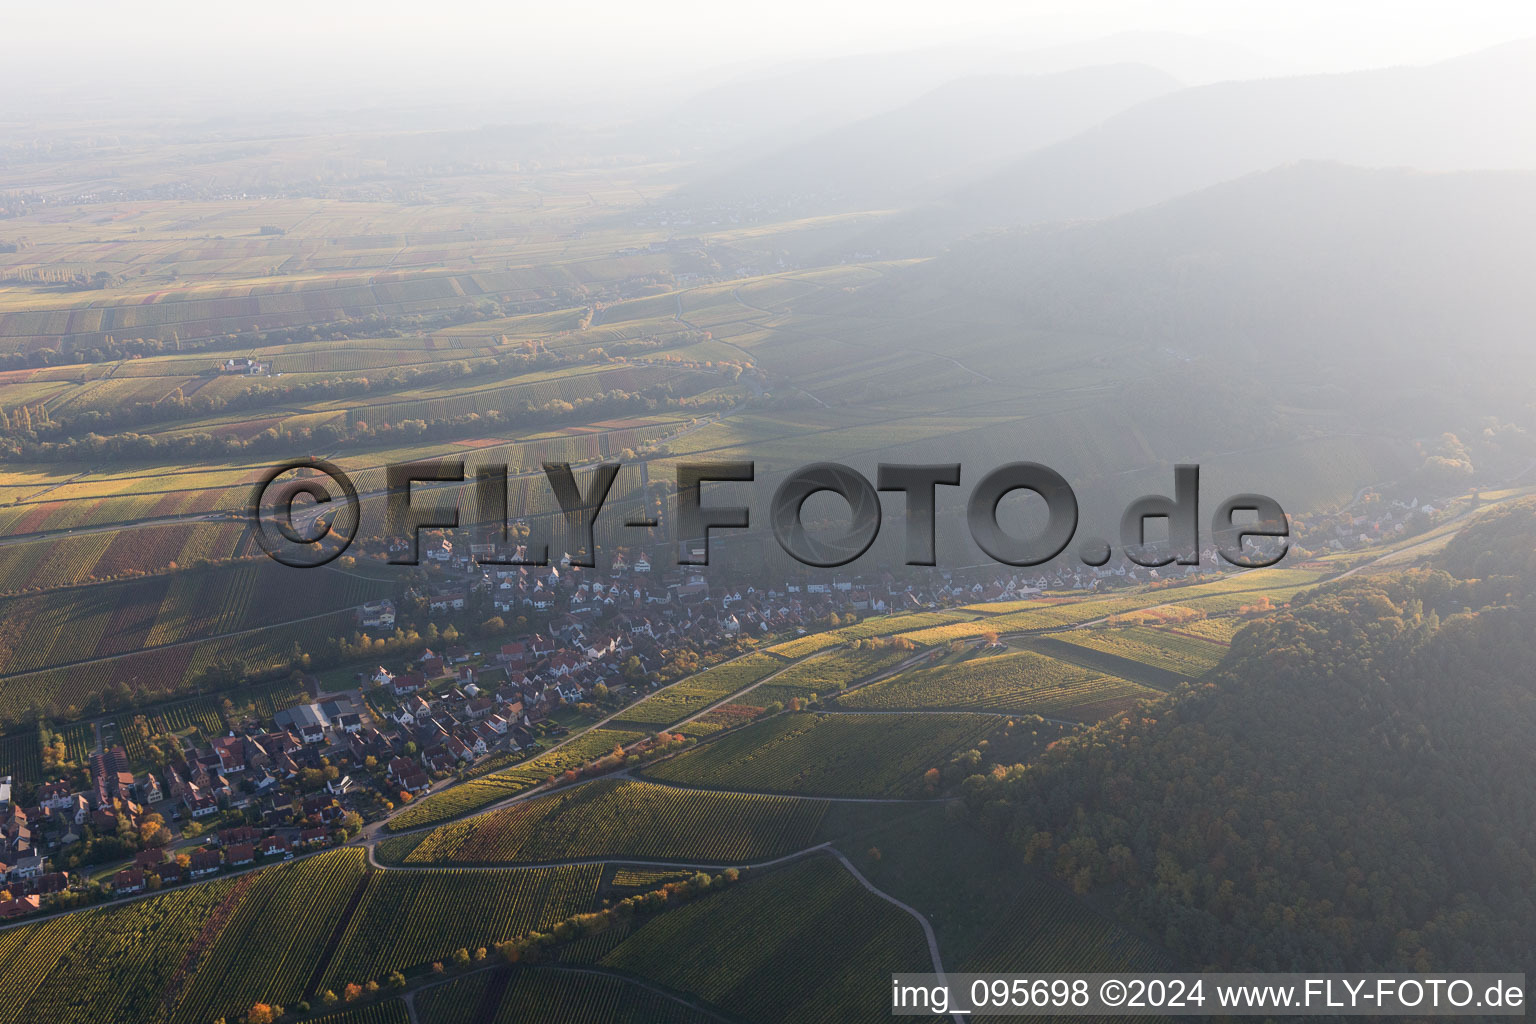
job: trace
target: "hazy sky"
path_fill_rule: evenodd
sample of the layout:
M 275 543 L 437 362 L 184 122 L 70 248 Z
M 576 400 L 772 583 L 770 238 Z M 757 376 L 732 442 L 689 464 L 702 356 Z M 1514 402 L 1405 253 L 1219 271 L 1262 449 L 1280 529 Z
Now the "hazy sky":
M 249 107 L 306 100 L 326 108 L 392 104 L 410 96 L 433 101 L 472 89 L 509 95 L 590 97 L 597 88 L 640 96 L 666 85 L 683 90 L 783 60 L 948 44 L 1035 48 L 1123 32 L 1177 32 L 1250 50 L 1268 59 L 1264 71 L 1325 71 L 1433 61 L 1499 42 L 1536 35 L 1536 5 L 1525 0 L 1286 0 L 1054 0 L 778 0 L 766 5 L 721 0 L 541 0 L 537 3 L 454 0 L 420 3 L 385 0 L 273 0 L 241 5 L 213 0 L 52 0 L 38 4 L 8 4 L 0 25 L 0 106 L 13 115 L 47 111 L 84 98 L 103 103 L 127 97 L 150 108 L 230 102 Z

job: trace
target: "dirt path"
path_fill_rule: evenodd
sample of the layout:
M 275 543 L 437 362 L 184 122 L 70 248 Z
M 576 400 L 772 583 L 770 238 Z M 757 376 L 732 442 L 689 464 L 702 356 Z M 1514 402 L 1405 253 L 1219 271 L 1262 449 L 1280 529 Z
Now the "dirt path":
M 453 865 L 449 867 L 439 864 L 391 866 L 376 861 L 373 845 L 367 848 L 370 866 L 387 871 L 504 871 L 534 868 L 551 868 L 589 866 L 595 864 L 619 864 L 631 867 L 677 870 L 722 871 L 733 868 L 740 870 L 762 870 L 796 860 L 830 848 L 830 840 L 819 844 L 773 858 L 755 862 L 722 863 L 681 860 L 662 860 L 607 856 L 580 858 L 552 862 L 504 863 L 481 865 Z
M 866 890 L 904 911 L 918 921 L 922 929 L 929 949 L 933 970 L 941 982 L 947 983 L 936 936 L 928 919 L 916 909 L 878 888 L 864 876 L 842 852 L 829 846 L 829 852 L 840 861 L 843 866 Z M 957 1013 L 952 1016 L 956 1024 L 964 1024 L 965 1016 Z

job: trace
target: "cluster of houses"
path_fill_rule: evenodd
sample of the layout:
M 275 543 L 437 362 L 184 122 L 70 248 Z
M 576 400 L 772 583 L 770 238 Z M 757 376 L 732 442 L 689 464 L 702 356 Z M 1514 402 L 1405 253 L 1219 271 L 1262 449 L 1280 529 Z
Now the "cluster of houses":
M 337 820 L 348 812 L 343 800 L 354 787 L 350 776 L 327 776 L 323 789 L 304 796 L 293 783 L 307 772 L 328 767 L 322 751 L 336 752 L 338 745 L 360 765 L 370 756 L 389 758 L 392 747 L 347 704 L 331 703 L 286 709 L 272 728 L 217 736 L 201 747 L 188 745 L 172 755 L 160 771 L 134 775 L 125 748 L 114 744 L 91 756 L 88 787 L 77 791 L 64 779 L 37 785 L 33 806 L 25 809 L 10 803 L 8 778 L 0 802 L 0 886 L 14 898 L 0 901 L 0 917 L 16 917 L 37 910 L 42 898 L 70 887 L 67 873 L 47 871 L 48 853 L 79 842 L 88 827 L 97 836 L 138 832 L 143 817 L 154 812 L 166 819 L 203 819 L 234 808 L 259 815 L 269 836 L 258 831 L 247 837 L 259 856 L 291 856 L 294 851 L 329 842 Z M 225 828 L 214 846 L 193 851 L 189 860 L 172 858 L 160 849 L 145 849 L 116 877 L 113 888 L 121 894 L 143 891 L 144 887 L 195 879 L 223 866 L 247 863 L 238 835 L 232 843 Z M 275 834 L 278 829 L 296 833 L 290 836 Z
M 680 641 L 696 646 L 733 634 L 764 635 L 816 628 L 831 613 L 884 614 L 979 602 L 1021 600 L 1049 590 L 1093 590 L 1197 574 L 1222 565 L 1212 544 L 1201 552 L 1201 566 L 1143 567 L 1121 556 L 1099 567 L 1066 562 L 1023 572 L 997 563 L 903 577 L 884 571 L 868 574 L 831 574 L 765 586 L 722 568 L 707 571 L 680 565 L 659 570 L 643 551 L 631 559 L 619 551 L 607 572 L 573 566 L 569 553 L 549 566 L 479 564 L 494 548 L 471 543 L 466 551 L 456 549 L 445 534 L 425 533 L 422 550 L 435 580 L 428 595 L 428 611 L 436 616 L 464 609 L 476 591 L 485 593 L 495 614 L 538 617 L 562 643 L 570 639 L 569 630 L 592 630 L 595 621 L 639 649 L 651 638 L 663 646 Z M 396 609 L 387 601 L 360 607 L 357 618 L 364 628 L 394 629 Z
M 266 375 L 270 373 L 271 362 L 259 361 L 249 357 L 230 357 L 219 365 L 219 372 L 223 374 L 242 374 L 251 376 Z
M 292 714 L 295 709 L 279 713 L 280 720 L 270 729 L 216 737 L 202 748 L 185 748 L 167 762 L 163 790 L 166 798 L 178 802 L 194 820 L 231 808 L 245 808 L 260 797 L 281 791 L 283 783 L 299 777 L 305 770 L 325 767 L 316 745 L 325 739 L 328 729 L 313 727 L 315 719 Z
M 1431 525 L 1440 510 L 1433 504 L 1421 503 L 1417 497 L 1409 500 L 1399 499 L 1369 504 L 1357 503 L 1358 512 L 1345 511 L 1335 516 L 1310 518 L 1297 532 L 1298 539 L 1314 550 L 1341 551 L 1400 538 L 1411 533 L 1417 533 Z
M 158 791 L 147 787 L 129 771 L 127 755 L 119 745 L 93 754 L 91 761 L 91 787 L 76 793 L 65 780 L 41 784 L 36 789 L 33 806 L 27 809 L 10 803 L 8 787 L 0 807 L 0 887 L 11 893 L 11 899 L 0 901 L 0 918 L 14 918 L 37 910 L 45 897 L 71 887 L 68 873 L 48 870 L 48 850 L 78 842 L 87 826 L 101 834 L 115 834 L 123 823 L 135 828 L 147 811 L 146 804 L 160 799 Z
M 531 747 L 535 740 L 519 694 L 505 688 L 505 674 L 470 666 L 471 652 L 461 647 L 451 647 L 441 654 L 425 648 L 398 674 L 380 666 L 370 673 L 369 684 L 394 696 L 396 704 L 385 714 L 397 731 L 394 746 L 399 747 L 406 740 L 416 743 L 418 758 L 391 757 L 387 776 L 398 786 L 415 794 L 430 787 L 430 778 L 499 750 L 515 752 Z M 432 682 L 452 676 L 454 683 L 434 693 Z
M 152 888 L 205 878 L 226 869 L 237 870 L 257 863 L 292 859 L 296 853 L 324 848 L 333 844 L 333 832 L 322 826 L 305 827 L 282 834 L 247 825 L 222 828 L 212 835 L 206 844 L 179 855 L 163 847 L 140 850 L 131 865 L 115 873 L 110 884 L 114 894 L 127 896 L 144 892 Z M 336 806 L 332 803 L 323 806 L 327 810 Z
M 7 896 L 0 899 L 0 920 L 15 918 L 37 910 L 43 897 L 53 892 L 61 891 L 68 886 L 68 874 L 47 871 L 47 860 L 34 841 L 33 831 L 39 815 L 35 808 L 30 812 L 11 803 L 12 777 L 0 777 L 0 888 Z

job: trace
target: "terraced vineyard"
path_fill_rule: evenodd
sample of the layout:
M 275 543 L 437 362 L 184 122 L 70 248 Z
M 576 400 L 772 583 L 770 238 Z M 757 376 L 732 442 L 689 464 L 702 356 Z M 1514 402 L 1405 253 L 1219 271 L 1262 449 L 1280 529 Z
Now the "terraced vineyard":
M 31 781 L 42 781 L 42 764 L 38 733 L 35 729 L 0 737 L 0 776 L 13 776 L 18 782 Z
M 647 768 L 646 775 L 660 780 L 709 788 L 832 796 L 903 797 L 923 795 L 922 774 L 940 765 L 949 753 L 972 746 L 1001 724 L 989 716 L 963 714 L 879 715 L 790 713 L 758 722 Z
M 299 684 L 286 680 L 278 682 L 254 685 L 226 692 L 218 696 L 206 695 L 172 703 L 147 713 L 127 713 L 117 716 L 115 722 L 119 739 L 124 744 L 131 759 L 137 762 L 145 758 L 143 739 L 138 723 L 140 718 L 151 735 L 199 730 L 204 737 L 215 737 L 226 729 L 222 703 L 226 698 L 234 705 L 237 714 L 248 708 L 259 718 L 270 718 L 278 712 L 308 699 L 307 691 Z
M 567 1024 L 715 1024 L 718 1018 L 624 978 L 587 971 L 549 967 L 518 967 L 471 975 L 425 990 L 415 999 L 420 1024 L 543 1024 L 556 1021 Z
M 625 729 L 603 728 L 588 731 L 560 747 L 508 768 L 499 769 L 418 800 L 390 820 L 389 827 L 396 832 L 451 819 L 477 810 L 545 782 L 549 778 L 580 767 L 590 761 L 606 756 L 617 746 L 630 744 L 644 737 L 643 733 Z
M 784 667 L 784 662 L 765 653 L 753 653 L 726 663 L 712 667 L 671 685 L 623 710 L 614 724 L 653 727 L 667 726 L 759 680 Z
M 494 1006 L 488 1014 L 482 1012 L 489 991 L 494 1000 L 505 987 L 511 969 L 504 967 L 495 971 L 481 971 L 420 990 L 415 996 L 415 1006 L 418 1020 L 424 1024 L 476 1024 L 494 1014 Z
M 1019 876 L 1021 890 L 1013 903 L 976 945 L 974 953 L 961 965 L 950 969 L 971 973 L 1015 970 L 1018 963 L 1028 963 L 1039 972 L 1167 971 L 1173 967 L 1166 955 L 1046 880 L 1027 874 Z
M 827 807 L 824 801 L 753 795 L 691 791 L 625 779 L 604 779 L 442 827 L 428 834 L 403 861 L 408 864 L 483 864 L 550 861 L 616 856 L 644 859 L 680 859 L 709 863 L 730 863 L 765 859 L 808 846 Z
M 862 648 L 840 648 L 820 654 L 792 666 L 774 679 L 772 685 L 780 690 L 797 692 L 805 697 L 813 693 L 826 696 L 841 690 L 854 683 L 889 669 L 914 656 L 915 652 L 908 647 L 878 646 Z
M 835 631 L 839 637 L 846 640 L 882 636 L 888 636 L 911 631 L 976 618 L 976 613 L 965 608 L 894 615 L 873 616 L 852 626 L 844 627 Z
M 312 1018 L 313 1024 L 410 1024 L 410 1018 L 403 999 L 391 998 L 361 1006 L 335 1012 Z
M 325 954 L 327 943 L 365 875 L 365 851 L 354 848 L 337 850 L 256 872 L 241 888 L 241 897 L 229 908 L 210 948 L 189 959 L 186 969 L 195 973 L 180 991 L 173 1020 L 182 1024 L 196 1024 L 222 1017 L 232 1018 L 257 1002 L 290 1006 L 303 998 L 305 984 Z
M 844 643 L 846 638 L 839 629 L 824 632 L 811 633 L 771 646 L 768 650 L 785 658 L 792 659 L 801 657 Z
M 1124 709 L 1138 700 L 1156 697 L 1158 692 L 1129 680 L 1101 673 L 1032 651 L 1021 651 L 1003 654 L 975 656 L 960 661 L 909 670 L 893 678 L 859 688 L 841 698 L 840 705 L 853 709 L 880 710 L 932 709 L 1005 711 L 1094 722 Z
M 651 889 L 670 881 L 685 880 L 692 872 L 688 870 L 678 870 L 631 868 L 618 868 L 614 873 L 609 883 L 616 888 L 639 889 Z
M 134 1021 L 151 1019 L 161 1010 L 163 992 L 174 983 L 208 923 L 236 891 L 237 879 L 225 879 L 172 891 L 154 899 L 85 911 L 44 923 L 13 929 L 0 940 L 18 943 L 0 965 L 0 976 L 6 979 L 7 998 L 0 1002 L 0 1023 L 27 1024 L 37 1021 Z
M 320 988 L 339 991 L 347 984 L 382 978 L 393 970 L 409 968 L 447 957 L 457 948 L 488 946 L 535 929 L 548 928 L 572 914 L 590 909 L 603 871 L 599 865 L 498 871 L 375 871 L 369 878 L 363 899 L 352 916 L 335 954 L 327 966 Z
M 1149 627 L 1129 627 L 1063 631 L 1052 636 L 1055 640 L 1114 655 L 1167 671 L 1197 677 L 1215 666 L 1225 652 L 1225 647 L 1200 639 Z
M 1246 623 L 1237 617 L 1222 617 L 1220 618 L 1208 618 L 1181 623 L 1176 626 L 1164 627 L 1164 631 L 1177 635 L 1186 633 L 1224 646 L 1230 644 L 1233 637 Z
M 653 918 L 603 958 L 601 964 L 694 995 L 760 1024 L 779 1024 L 789 1020 L 889 1021 L 889 973 L 932 970 L 920 927 L 907 914 L 863 889 L 833 858 L 818 855 Z M 848 965 L 881 964 L 880 971 L 847 970 Z

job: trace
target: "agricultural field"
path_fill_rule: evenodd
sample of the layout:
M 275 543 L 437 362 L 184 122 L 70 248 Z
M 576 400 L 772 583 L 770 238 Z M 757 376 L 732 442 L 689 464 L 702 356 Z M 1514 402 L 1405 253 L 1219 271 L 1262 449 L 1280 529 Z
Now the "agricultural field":
M 191 975 L 177 985 L 173 1022 L 190 1024 L 236 1015 L 257 1002 L 291 1005 L 304 997 L 307 983 L 327 951 L 327 944 L 365 878 L 365 853 L 359 849 L 341 849 L 259 871 L 236 881 L 239 897 L 220 908 L 220 926 L 209 947 L 197 950 L 186 966 Z
M 543 966 L 510 968 L 468 976 L 426 990 L 415 998 L 420 1024 L 538 1024 L 554 1021 L 571 1024 L 714 1024 L 718 1017 L 689 1007 L 686 1003 L 622 978 L 573 968 Z
M 943 763 L 949 754 L 971 747 L 1000 725 L 998 718 L 972 714 L 932 714 L 894 715 L 788 713 L 758 722 L 645 768 L 645 775 L 662 781 L 708 788 L 828 796 L 911 797 L 924 795 L 923 773 Z
M 255 670 L 291 659 L 293 643 L 318 650 L 328 636 L 345 635 L 354 627 L 349 608 L 387 593 L 380 585 L 354 575 L 320 572 L 304 576 L 305 587 L 295 588 L 294 572 L 265 559 L 249 565 L 184 573 L 0 600 L 0 712 L 0 721 L 19 720 L 32 710 L 79 714 L 102 689 L 122 685 L 132 692 L 174 692 L 212 665 L 238 661 Z
M 140 762 L 146 758 L 145 740 L 153 735 L 196 732 L 206 739 L 216 736 L 227 730 L 222 702 L 230 700 L 237 720 L 249 714 L 266 720 L 278 712 L 308 700 L 307 691 L 292 681 L 285 681 L 251 685 L 216 695 L 209 695 L 173 702 L 145 712 L 121 714 L 115 720 L 118 741 L 123 743 L 131 761 Z
M 1102 628 L 1063 631 L 1052 636 L 1059 641 L 1110 654 L 1167 671 L 1195 678 L 1214 667 L 1225 652 L 1225 647 L 1196 637 L 1148 627 Z
M 1019 893 L 990 930 L 977 942 L 971 955 L 953 970 L 978 973 L 1014 970 L 1019 963 L 1030 963 L 1039 972 L 1125 971 L 1153 972 L 1174 969 L 1170 959 L 1153 945 L 1106 918 L 1053 883 L 1026 872 L 1019 875 Z
M 804 697 L 814 694 L 829 696 L 853 684 L 888 670 L 915 656 L 917 652 L 905 646 L 873 646 L 869 647 L 841 647 L 806 659 L 788 668 L 773 680 L 772 685 L 777 689 L 795 692 Z
M 314 1024 L 410 1024 L 410 1018 L 403 1000 L 396 998 L 390 998 L 352 1008 L 338 1011 L 311 1018 Z
M 668 882 L 684 880 L 692 874 L 692 870 L 682 870 L 627 868 L 620 868 L 615 870 L 609 881 L 610 885 L 615 888 L 643 890 L 653 889 Z
M 19 782 L 42 782 L 42 763 L 39 737 L 36 729 L 0 736 L 0 776 L 12 776 Z
M 498 1001 L 499 994 L 505 986 L 510 968 L 503 967 L 496 970 L 484 970 L 424 988 L 415 995 L 417 1017 L 424 1024 L 471 1024 L 490 1019 L 495 1009 L 485 1007 L 486 1000 Z
M 618 746 L 630 744 L 644 737 L 644 733 L 616 728 L 601 728 L 582 733 L 561 746 L 511 767 L 501 768 L 417 800 L 390 821 L 391 830 L 399 831 L 437 823 L 475 811 L 507 797 L 534 787 L 566 772 L 579 770 L 584 764 L 608 755 Z
M 887 680 L 863 687 L 840 698 L 839 705 L 855 710 L 904 710 L 915 709 L 982 710 L 1037 715 L 1091 722 L 1114 714 L 1138 700 L 1156 697 L 1158 692 L 1126 679 L 1108 675 L 1032 651 L 1019 651 L 1006 653 L 980 654 L 927 667 L 916 667 Z
M 1246 623 L 1243 619 L 1230 617 L 1206 618 L 1194 621 L 1183 622 L 1173 626 L 1162 627 L 1164 631 L 1176 635 L 1185 635 L 1194 636 L 1222 646 L 1229 646 L 1234 636 Z
M 600 865 L 496 871 L 375 871 L 369 876 L 365 893 L 353 914 L 320 983 L 321 989 L 341 990 L 346 984 L 382 978 L 391 971 L 419 966 L 449 956 L 456 948 L 490 946 L 532 930 L 548 928 L 572 914 L 590 909 L 602 874 Z
M 911 634 L 918 629 L 975 619 L 975 613 L 962 608 L 945 611 L 919 611 L 901 616 L 873 616 L 853 625 L 817 633 L 811 633 L 771 646 L 770 651 L 785 657 L 801 657 L 854 640 L 891 636 L 901 633 Z
M 7 998 L 0 1002 L 0 1023 L 25 1024 L 36 1021 L 93 1020 L 148 1021 L 163 1011 L 163 994 L 177 983 L 189 956 L 194 954 L 206 927 L 238 893 L 239 879 L 225 879 L 179 889 L 151 899 L 81 912 L 0 933 L 0 977 L 6 978 Z
M 536 785 L 494 773 L 460 783 L 448 789 L 414 800 L 390 819 L 387 827 L 394 831 L 408 830 L 435 824 L 475 812 Z
M 1175 689 L 1191 678 L 1191 673 L 1176 671 L 1152 663 L 1155 659 L 1149 651 L 1142 651 L 1143 658 L 1132 658 L 1087 644 L 1068 643 L 1067 636 L 1076 636 L 1078 630 L 1029 636 L 1020 642 L 1020 646 L 1058 661 L 1076 666 L 1085 671 L 1118 678 L 1156 692 L 1167 692 Z
M 812 633 L 770 646 L 767 650 L 785 658 L 798 658 L 839 645 L 846 641 L 840 630 L 831 630 L 826 632 Z
M 964 609 L 952 609 L 935 611 L 873 616 L 852 626 L 843 627 L 835 631 L 840 637 L 851 640 L 879 636 L 889 636 L 928 627 L 972 619 L 976 617 L 974 612 Z
M 751 694 L 744 695 L 741 701 L 716 706 L 712 710 L 677 730 L 685 736 L 701 738 L 723 730 L 745 724 L 760 716 L 766 710 L 759 705 L 760 699 L 754 696 L 758 692 L 754 690 Z
M 62 733 L 65 740 L 69 759 L 80 764 L 86 764 L 93 750 L 95 741 L 95 733 L 91 723 L 75 723 L 63 728 Z
M 624 709 L 615 721 L 615 725 L 656 728 L 670 725 L 760 680 L 784 667 L 784 663 L 767 654 L 753 653 L 707 669 L 671 685 Z
M 766 859 L 806 847 L 827 808 L 825 801 L 755 795 L 692 791 L 626 779 L 602 779 L 463 821 L 445 825 L 427 834 L 404 859 L 404 863 L 455 865 L 540 862 L 606 857 L 625 857 L 725 864 Z
M 601 964 L 727 1008 L 755 1024 L 776 1024 L 790 1020 L 888 1021 L 889 973 L 933 970 L 919 925 L 904 912 L 867 891 L 832 857 L 816 856 L 747 880 L 724 892 L 660 915 L 636 930 L 601 960 Z M 849 971 L 849 964 L 881 964 L 880 971 Z

